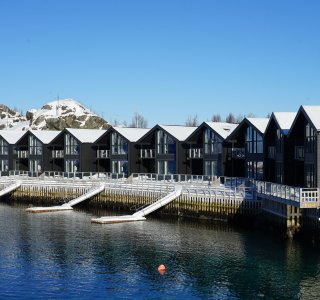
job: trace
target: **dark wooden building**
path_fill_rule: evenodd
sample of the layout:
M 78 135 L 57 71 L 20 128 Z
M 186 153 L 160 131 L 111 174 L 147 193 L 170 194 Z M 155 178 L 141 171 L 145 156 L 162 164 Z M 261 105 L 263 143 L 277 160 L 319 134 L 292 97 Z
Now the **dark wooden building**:
M 262 180 L 263 178 L 263 165 L 264 155 L 263 138 L 269 119 L 267 118 L 245 118 L 229 136 L 226 140 L 226 153 L 225 172 L 225 176 L 236 177 L 244 177 Z
M 187 174 L 188 169 L 187 164 L 187 151 L 188 147 L 185 140 L 198 128 L 196 127 L 170 125 L 156 125 L 137 142 L 140 148 L 140 164 L 139 173 L 146 173 L 169 174 Z
M 27 155 L 23 152 L 16 152 L 20 150 L 18 150 L 16 145 L 17 143 L 22 137 L 26 132 L 27 131 L 0 130 L 0 167 L 1 175 L 8 175 L 10 170 L 14 170 L 17 166 L 16 161 L 17 160 L 19 156 L 25 156 Z
M 67 128 L 62 131 L 54 138 L 50 144 L 51 156 L 51 170 L 47 171 L 56 171 L 72 173 L 81 172 L 95 172 L 97 168 L 97 162 L 96 151 L 93 143 L 106 132 L 106 130 L 94 129 L 79 129 Z
M 290 146 L 287 137 L 290 129 L 297 114 L 293 112 L 274 112 L 271 116 L 264 135 L 264 180 L 267 181 L 282 184 L 288 184 L 290 181 L 290 176 L 291 176 L 289 155 L 290 151 Z
M 225 157 L 224 152 L 224 140 L 234 131 L 238 124 L 234 124 L 219 122 L 204 122 L 186 139 L 186 144 L 188 145 L 187 154 L 187 174 L 214 176 L 220 176 L 224 175 L 224 161 Z
M 320 140 L 319 136 L 320 132 L 320 106 L 301 106 L 290 130 L 288 136 L 289 149 L 287 154 L 289 159 L 288 170 L 289 176 L 287 184 L 300 187 L 320 187 L 320 159 L 318 159 L 318 154 L 320 154 Z
M 124 174 L 128 176 L 133 173 L 138 173 L 140 168 L 139 167 L 140 162 L 139 159 L 140 148 L 137 141 L 151 129 L 141 128 L 112 127 L 111 127 L 100 137 L 95 142 L 93 146 L 96 152 L 97 162 L 97 171 L 102 172 L 109 172 L 117 174 Z

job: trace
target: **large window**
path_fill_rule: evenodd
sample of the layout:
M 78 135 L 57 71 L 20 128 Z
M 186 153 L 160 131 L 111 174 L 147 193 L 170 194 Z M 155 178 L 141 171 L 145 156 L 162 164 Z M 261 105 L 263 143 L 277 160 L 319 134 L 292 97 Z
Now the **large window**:
M 158 161 L 158 174 L 176 174 L 176 162 L 172 160 L 162 160 Z
M 8 150 L 9 146 L 7 142 L 2 138 L 0 140 L 0 155 L 8 155 Z
M 80 168 L 80 163 L 78 159 L 66 159 L 65 162 L 65 172 L 79 172 Z
M 214 133 L 214 131 L 208 128 L 206 128 L 204 134 L 204 144 L 205 154 L 222 154 L 222 140 L 218 135 Z
M 262 180 L 263 178 L 263 162 L 261 161 L 247 161 L 247 177 L 250 178 L 256 179 L 258 180 Z
M 9 171 L 9 163 L 8 159 L 2 159 L 1 158 L 0 163 L 1 172 L 5 172 Z
M 42 143 L 34 136 L 30 135 L 29 138 L 29 155 L 42 155 Z
M 313 164 L 305 164 L 305 183 L 306 187 L 311 188 L 316 186 L 315 179 L 315 169 Z
M 176 152 L 176 144 L 173 138 L 164 131 L 162 130 L 158 130 L 157 133 L 156 137 L 157 143 L 157 154 L 163 155 L 164 154 L 175 154 Z
M 118 160 L 114 160 L 113 162 L 112 160 L 112 173 L 119 174 L 124 174 L 128 175 L 128 161 L 122 160 L 116 161 Z
M 276 182 L 280 184 L 283 184 L 283 164 L 281 163 L 276 163 Z
M 40 159 L 29 159 L 29 171 L 34 172 L 42 172 L 42 160 Z
M 205 175 L 217 176 L 221 176 L 222 175 L 220 163 L 219 162 L 214 160 L 215 161 L 206 161 L 204 162 L 205 168 Z
M 277 129 L 277 133 L 276 146 L 276 152 L 279 153 L 283 153 L 283 134 L 281 130 L 282 129 Z
M 112 153 L 113 155 L 117 155 L 128 154 L 128 142 L 121 136 L 118 134 L 119 133 L 113 132 L 111 136 L 112 142 Z M 118 173 L 117 171 L 116 173 Z
M 65 135 L 65 154 L 68 155 L 78 155 L 79 153 L 79 143 L 71 134 L 67 133 Z
M 309 123 L 306 126 L 305 131 L 306 129 L 305 134 L 306 137 L 305 142 L 305 151 L 308 153 L 313 153 L 315 152 L 316 138 L 316 132 L 312 126 L 311 127 Z
M 247 152 L 250 153 L 263 153 L 263 138 L 261 134 L 255 129 L 253 127 L 249 126 L 247 129 L 246 139 L 247 147 Z

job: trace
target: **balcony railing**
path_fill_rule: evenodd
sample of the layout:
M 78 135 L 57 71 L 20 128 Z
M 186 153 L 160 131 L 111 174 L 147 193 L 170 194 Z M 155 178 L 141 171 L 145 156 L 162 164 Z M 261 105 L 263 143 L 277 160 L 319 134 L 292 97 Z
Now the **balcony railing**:
M 28 158 L 29 156 L 29 151 L 27 150 L 15 150 L 14 152 L 15 156 L 16 154 L 18 158 Z
M 245 148 L 232 148 L 232 158 L 237 159 L 245 159 Z
M 276 148 L 273 146 L 269 146 L 268 149 L 268 158 L 273 159 L 275 159 L 276 155 Z
M 52 158 L 64 158 L 64 150 L 52 150 Z
M 97 150 L 97 158 L 110 158 L 110 150 Z
M 155 158 L 155 149 L 140 149 L 140 158 Z
M 304 146 L 295 146 L 295 159 L 298 160 L 304 160 Z
M 203 150 L 202 148 L 199 148 L 195 149 L 189 149 L 187 153 L 188 155 L 187 157 L 190 159 L 198 159 L 203 158 Z

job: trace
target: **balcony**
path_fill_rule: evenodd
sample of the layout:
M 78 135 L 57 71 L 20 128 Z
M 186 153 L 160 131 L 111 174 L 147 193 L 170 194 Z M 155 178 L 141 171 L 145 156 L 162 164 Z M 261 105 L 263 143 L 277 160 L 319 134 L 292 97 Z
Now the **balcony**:
M 140 158 L 144 158 L 142 159 L 149 158 L 155 158 L 155 149 L 140 149 Z
M 268 149 L 268 158 L 273 159 L 277 158 L 276 157 L 276 148 L 273 146 L 269 146 Z
M 52 158 L 64 158 L 64 150 L 52 150 Z
M 14 154 L 18 156 L 17 157 L 21 159 L 26 158 L 30 157 L 29 156 L 29 151 L 27 150 L 16 150 L 15 149 Z
M 97 150 L 97 158 L 110 158 L 110 150 Z
M 295 158 L 296 160 L 300 160 L 303 161 L 304 159 L 305 154 L 304 150 L 304 146 L 295 146 Z
M 187 158 L 190 159 L 198 159 L 203 158 L 203 149 L 201 148 L 197 148 L 199 149 L 189 149 L 187 153 Z
M 232 148 L 232 158 L 237 159 L 245 159 L 245 148 Z

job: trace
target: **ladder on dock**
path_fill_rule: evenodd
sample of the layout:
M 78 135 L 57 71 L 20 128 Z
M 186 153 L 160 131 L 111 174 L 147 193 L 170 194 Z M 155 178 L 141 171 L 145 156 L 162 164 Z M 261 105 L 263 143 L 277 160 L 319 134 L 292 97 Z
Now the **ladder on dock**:
M 144 208 L 143 208 L 132 215 L 116 216 L 109 216 L 92 219 L 91 222 L 94 223 L 106 224 L 115 223 L 127 222 L 138 221 L 142 221 L 146 219 L 145 216 L 149 214 L 162 207 L 171 202 L 180 196 L 182 192 L 182 186 L 175 186 L 175 190 L 157 201 Z
M 16 189 L 17 189 L 21 186 L 21 182 L 20 181 L 16 181 L 16 182 L 10 184 L 0 191 L 0 197 L 1 197 L 15 190 Z
M 72 210 L 75 205 L 88 199 L 102 192 L 105 188 L 104 184 L 100 184 L 98 187 L 96 186 L 88 191 L 82 195 L 64 204 L 59 206 L 45 207 L 31 207 L 26 209 L 27 212 L 37 213 L 46 212 L 62 211 L 67 210 Z

